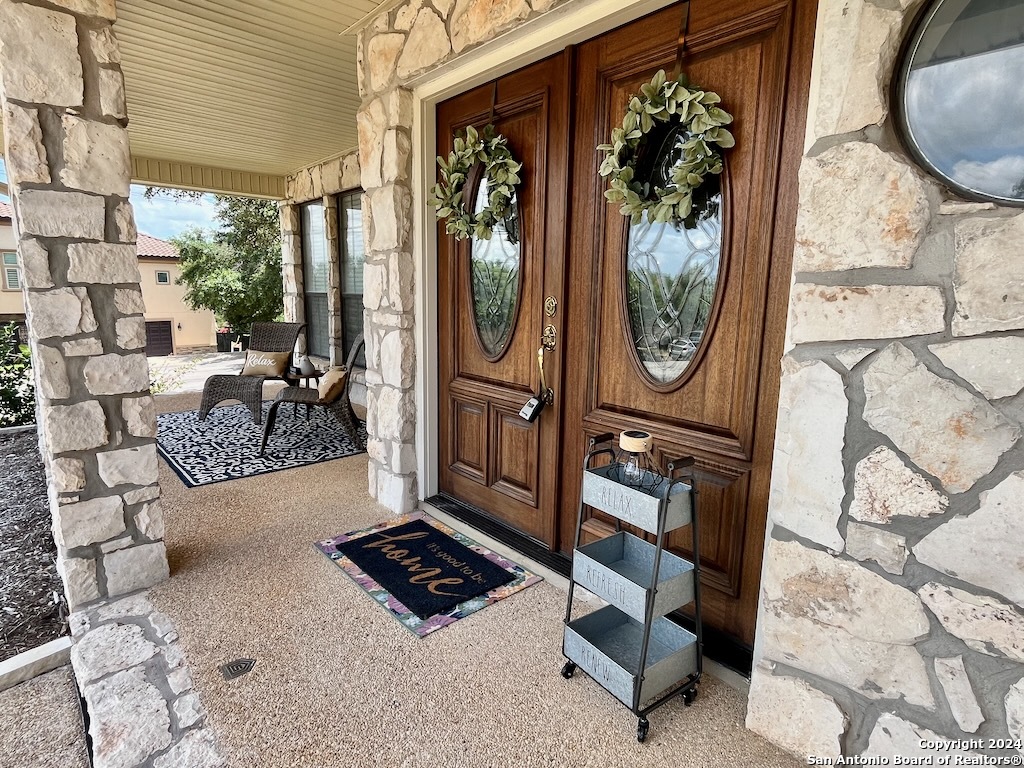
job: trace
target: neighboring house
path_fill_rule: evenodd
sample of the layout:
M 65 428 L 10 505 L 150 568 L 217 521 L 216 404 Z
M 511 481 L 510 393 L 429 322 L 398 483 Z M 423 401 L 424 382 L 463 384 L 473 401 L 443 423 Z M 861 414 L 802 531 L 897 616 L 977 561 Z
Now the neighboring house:
M 146 341 L 146 354 L 151 356 L 175 354 L 187 351 L 209 349 L 215 346 L 215 319 L 212 312 L 206 310 L 194 311 L 184 301 L 185 287 L 176 283 L 180 273 L 180 258 L 173 244 L 140 232 L 136 243 L 142 295 L 145 305 Z M 3 257 L 3 280 L 0 292 L 0 322 L 17 322 L 24 331 L 25 313 L 16 255 L 16 237 L 13 224 L 13 210 L 9 204 L 0 201 L 0 251 Z

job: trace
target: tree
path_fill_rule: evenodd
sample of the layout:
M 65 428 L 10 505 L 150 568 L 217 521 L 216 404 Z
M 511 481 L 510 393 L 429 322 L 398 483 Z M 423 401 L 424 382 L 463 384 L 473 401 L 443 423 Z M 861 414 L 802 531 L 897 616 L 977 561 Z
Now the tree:
M 219 229 L 211 234 L 198 228 L 190 230 L 171 240 L 179 250 L 182 274 L 178 282 L 186 286 L 185 300 L 192 307 L 212 310 L 220 321 L 237 330 L 247 330 L 253 322 L 276 320 L 283 312 L 283 296 L 280 233 L 277 207 L 272 201 L 215 195 Z M 193 197 L 198 193 L 177 190 L 165 191 L 148 188 L 145 195 L 168 194 L 179 199 Z

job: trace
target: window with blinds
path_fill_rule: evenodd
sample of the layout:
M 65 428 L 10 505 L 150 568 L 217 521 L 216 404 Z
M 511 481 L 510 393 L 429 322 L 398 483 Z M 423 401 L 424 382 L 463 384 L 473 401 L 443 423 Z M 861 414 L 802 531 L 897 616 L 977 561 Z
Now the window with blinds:
M 7 290 L 20 290 L 21 286 L 17 265 L 17 254 L 13 252 L 5 252 L 3 255 L 3 287 Z
M 318 201 L 301 205 L 304 301 L 305 306 L 307 349 L 309 354 L 321 357 L 329 357 L 329 317 L 327 296 L 329 287 L 328 270 L 328 247 L 326 237 L 323 203 Z
M 347 355 L 353 341 L 363 330 L 363 270 L 365 259 L 362 219 L 362 191 L 356 191 L 340 195 L 338 203 L 340 243 L 343 327 L 343 352 Z M 365 367 L 365 359 L 362 351 L 357 359 L 357 364 Z

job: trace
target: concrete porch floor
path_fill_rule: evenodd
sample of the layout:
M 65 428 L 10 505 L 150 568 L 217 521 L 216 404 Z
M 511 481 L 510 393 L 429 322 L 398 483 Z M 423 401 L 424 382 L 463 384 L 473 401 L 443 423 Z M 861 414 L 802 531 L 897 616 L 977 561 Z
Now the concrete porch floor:
M 653 713 L 647 743 L 635 742 L 636 718 L 583 673 L 566 681 L 559 675 L 564 590 L 547 580 L 421 640 L 405 630 L 311 545 L 314 541 L 379 522 L 391 515 L 366 493 L 366 456 L 361 456 L 188 490 L 162 461 L 160 471 L 172 579 L 151 591 L 153 605 L 173 618 L 195 684 L 226 759 L 234 766 L 506 766 L 795 766 L 802 763 L 743 728 L 745 695 L 707 675 L 696 704 L 687 710 L 678 699 Z M 254 670 L 240 679 L 225 682 L 217 666 L 242 656 L 258 660 Z M 198 395 L 158 397 L 161 412 L 197 408 Z

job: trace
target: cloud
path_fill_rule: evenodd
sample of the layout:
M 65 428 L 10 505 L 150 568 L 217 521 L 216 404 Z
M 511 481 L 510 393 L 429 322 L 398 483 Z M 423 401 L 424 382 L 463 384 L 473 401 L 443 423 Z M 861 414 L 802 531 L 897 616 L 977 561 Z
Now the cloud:
M 1012 193 L 1013 188 L 1024 181 L 1024 155 L 1008 155 L 990 162 L 964 161 L 956 163 L 952 170 L 952 178 L 969 189 L 983 190 L 992 194 L 1015 198 L 1021 197 Z
M 205 195 L 197 200 L 181 200 L 163 196 L 157 196 L 147 200 L 143 194 L 146 187 L 139 185 L 132 185 L 130 198 L 135 212 L 137 227 L 140 231 L 161 239 L 167 239 L 178 235 L 190 228 L 197 227 L 208 229 L 217 229 L 218 225 L 214 218 L 216 213 L 213 195 Z

